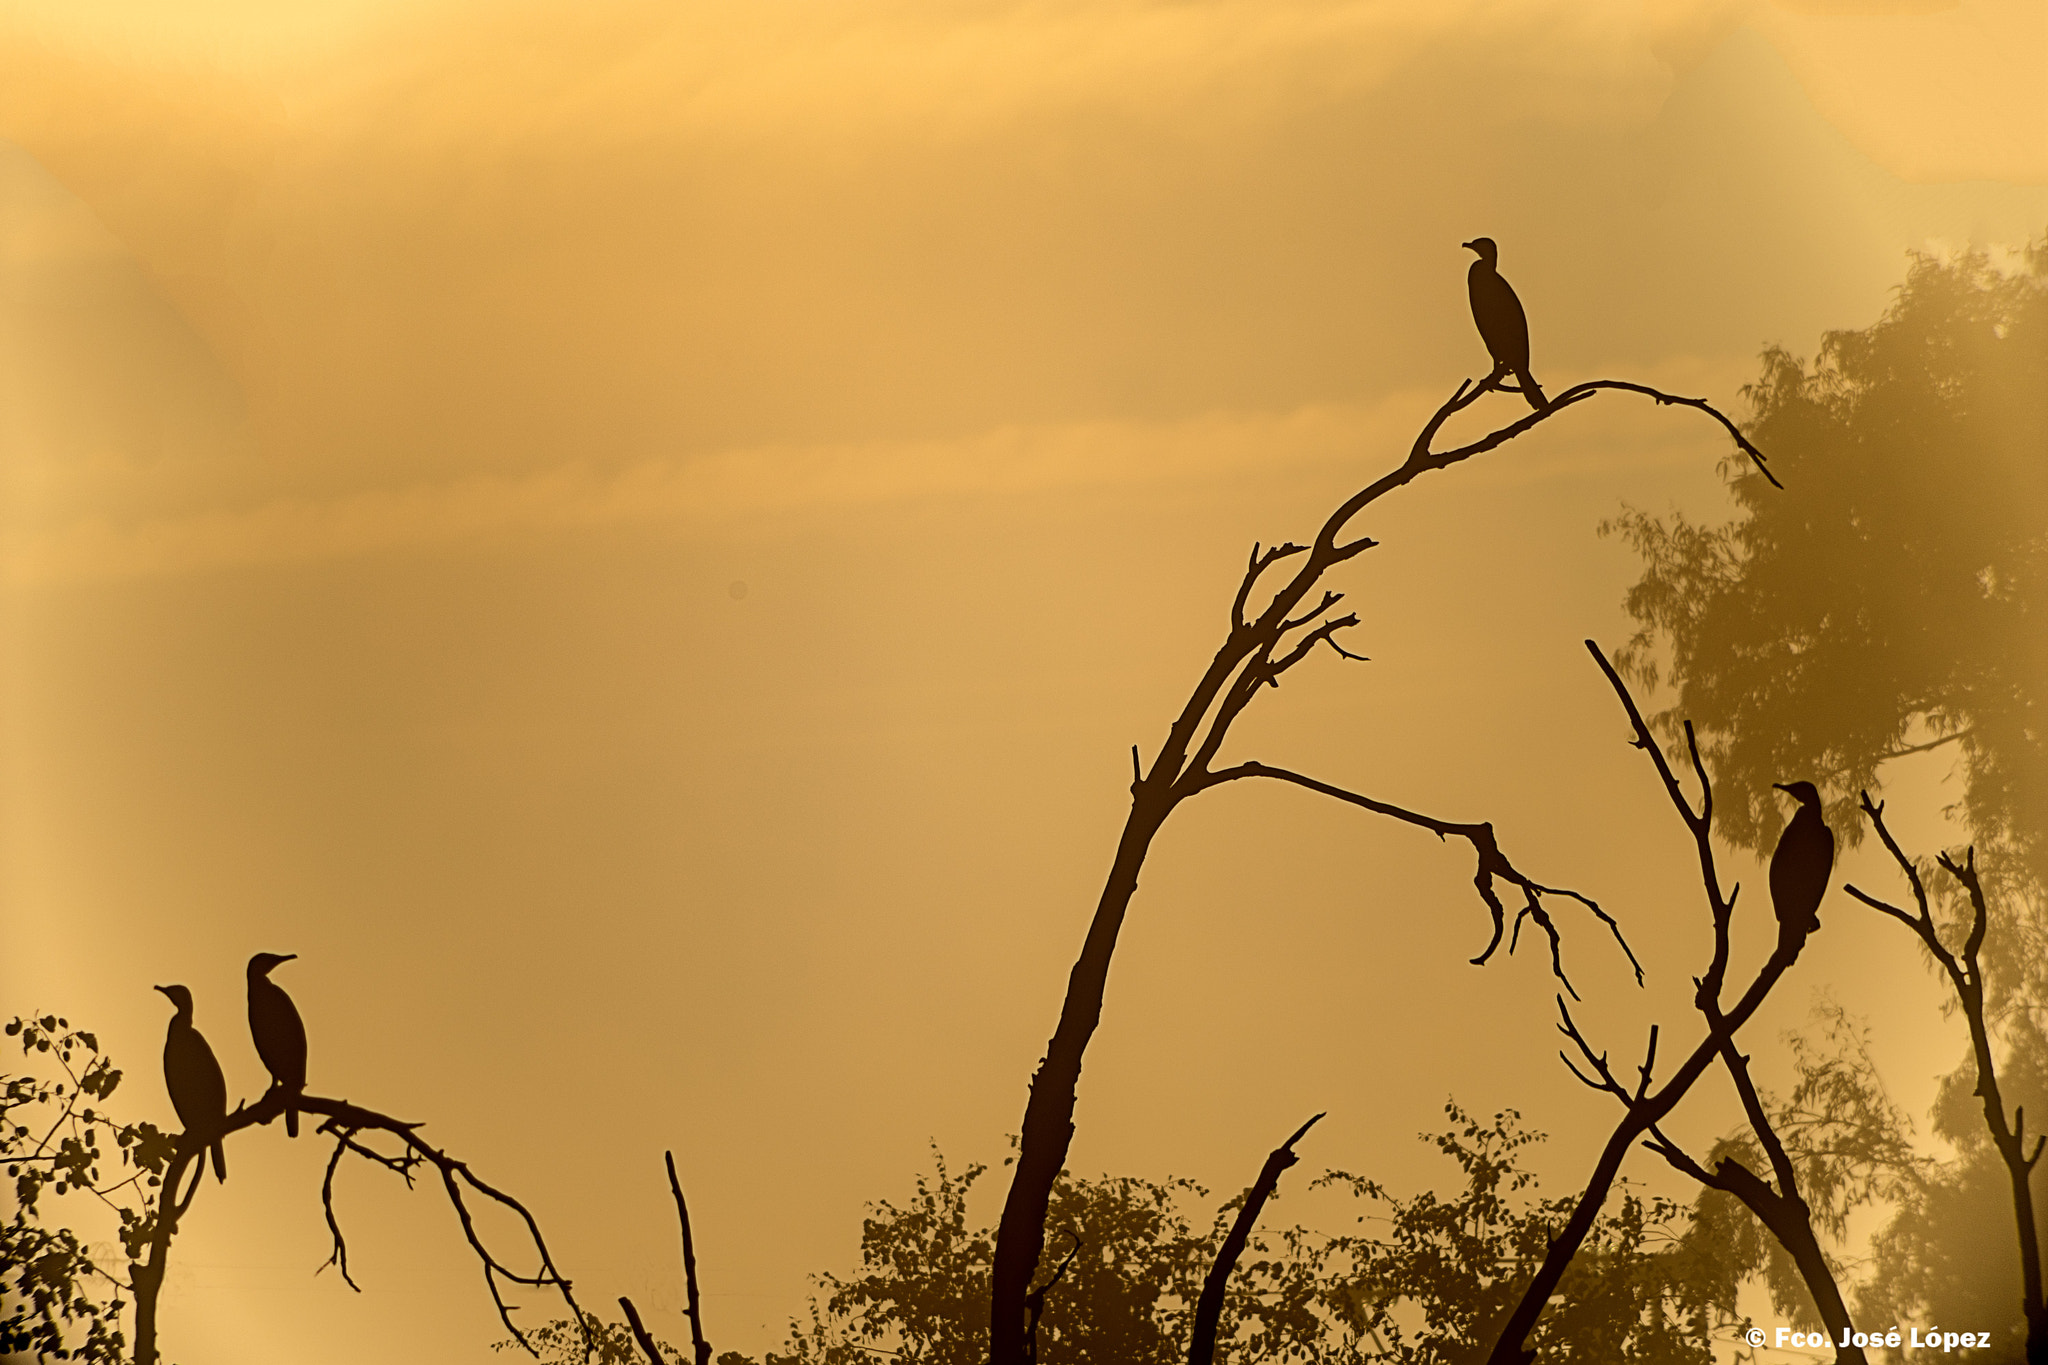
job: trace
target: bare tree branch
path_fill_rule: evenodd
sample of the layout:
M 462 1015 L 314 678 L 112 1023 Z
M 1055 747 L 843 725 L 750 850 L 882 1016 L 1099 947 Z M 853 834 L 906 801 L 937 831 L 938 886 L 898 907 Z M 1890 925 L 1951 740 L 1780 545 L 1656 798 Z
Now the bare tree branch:
M 1268 1156 L 1215 1257 L 1198 1300 L 1189 1349 L 1189 1365 L 1211 1365 L 1228 1280 L 1266 1203 L 1274 1193 L 1281 1175 L 1300 1159 L 1292 1148 L 1325 1114 L 1319 1113 L 1308 1120 Z
M 1723 1158 L 1712 1175 L 1651 1124 L 1652 1139 L 1643 1144 L 1678 1170 L 1742 1200 L 1792 1256 L 1835 1341 L 1851 1323 L 1836 1279 L 1821 1253 L 1808 1208 L 1798 1190 L 1795 1170 L 1750 1078 L 1746 1058 L 1736 1049 L 1731 1029 L 1716 1049 L 1743 1102 L 1745 1115 L 1780 1183 L 1777 1190 L 1733 1158 Z M 1625 709 L 1635 733 L 1631 746 L 1649 755 L 1672 806 L 1694 837 L 1702 884 L 1708 902 L 1714 933 L 1713 955 L 1707 973 L 1696 981 L 1695 1003 L 1713 1032 L 1722 1021 L 1720 1004 L 1730 952 L 1730 925 L 1739 887 L 1723 895 L 1711 840 L 1713 790 L 1689 719 L 1683 727 L 1689 758 L 1701 792 L 1698 810 L 1692 806 L 1624 681 L 1593 640 L 1584 642 Z M 1865 1358 L 1861 1347 L 1838 1346 L 1838 1365 L 1861 1365 Z M 1612 1091 L 1631 1104 L 1643 1099 L 1643 1088 L 1631 1099 Z
M 2030 1155 L 2026 1150 L 2023 1108 L 2015 1109 L 2012 1123 L 2007 1122 L 1987 1020 L 1985 985 L 1978 957 L 1988 928 L 1988 907 L 1972 846 L 1961 863 L 1943 851 L 1936 860 L 1967 895 L 1972 917 L 1960 957 L 1945 946 L 1930 910 L 1927 891 L 1915 861 L 1906 855 L 1883 821 L 1883 803 L 1873 803 L 1867 791 L 1860 793 L 1859 807 L 1906 878 L 1918 913 L 1910 914 L 1853 886 L 1845 888 L 1851 896 L 1910 928 L 1949 979 L 1968 1024 L 1977 1071 L 1976 1089 L 1985 1125 L 2007 1171 L 2020 1255 L 2024 1314 L 2028 1325 L 2027 1360 L 2048 1360 L 2048 1293 L 2044 1293 L 2043 1259 L 2030 1185 L 2031 1175 L 2048 1140 L 2038 1141 Z
M 1688 751 L 1702 795 L 1697 811 L 1691 804 L 1627 686 L 1595 641 L 1583 642 L 1621 702 L 1635 732 L 1630 745 L 1649 756 L 1671 804 L 1694 838 L 1703 889 L 1706 894 L 1714 931 L 1714 950 L 1707 973 L 1697 981 L 1699 1000 L 1718 1001 L 1723 988 L 1730 950 L 1729 931 L 1737 892 L 1723 893 L 1711 840 L 1713 804 L 1712 787 L 1705 770 L 1690 720 L 1683 725 Z
M 648 1358 L 649 1365 L 669 1365 L 662 1355 L 655 1341 L 647 1330 L 630 1298 L 621 1295 L 619 1302 L 627 1318 L 629 1329 L 634 1339 Z
M 672 1152 L 665 1152 L 665 1164 L 680 1227 L 686 1290 L 686 1314 L 690 1321 L 695 1365 L 711 1365 L 712 1350 L 703 1332 L 699 1285 L 693 1239 L 687 1207 L 677 1174 Z
M 348 1152 L 350 1144 L 346 1138 L 339 1138 L 325 1169 L 321 1195 L 323 1212 L 332 1240 L 332 1251 L 327 1265 L 336 1266 L 343 1281 L 352 1289 L 360 1293 L 361 1289 L 351 1277 L 348 1268 L 345 1238 L 334 1210 L 333 1199 L 333 1188 L 335 1173 L 344 1155 Z
M 1037 1357 L 1037 1334 L 1049 1293 L 1059 1283 L 1082 1249 L 1083 1241 L 1076 1230 L 1068 1227 L 1065 1231 L 1073 1244 L 1046 1282 L 1030 1292 L 1026 1299 L 1027 1321 L 1025 1330 L 1026 1360 L 1035 1364 Z
M 326 1116 L 319 1132 L 333 1134 L 338 1142 L 323 1187 L 323 1204 L 336 1248 L 331 1262 L 345 1269 L 345 1243 L 331 1201 L 333 1171 L 343 1152 L 356 1153 L 404 1176 L 410 1185 L 410 1168 L 423 1164 L 435 1168 L 469 1245 L 482 1266 L 487 1287 L 504 1325 L 530 1354 L 538 1353 L 513 1321 L 502 1285 L 551 1289 L 558 1293 L 589 1341 L 588 1328 L 569 1281 L 557 1269 L 535 1218 L 521 1201 L 478 1178 L 465 1163 L 418 1137 L 419 1123 L 402 1121 L 340 1099 L 300 1094 L 292 1098 L 300 1112 Z M 211 1144 L 251 1127 L 270 1123 L 283 1113 L 284 1092 L 273 1087 L 256 1104 L 239 1106 L 216 1130 L 183 1134 L 163 1180 L 167 1195 L 148 1240 L 148 1259 L 135 1269 L 136 1365 L 157 1365 L 158 1302 L 173 1238 L 200 1185 L 195 1178 L 183 1198 L 173 1202 L 168 1195 Z M 474 1224 L 467 1198 L 473 1192 L 507 1209 L 522 1219 L 538 1265 L 531 1274 L 510 1269 L 484 1243 Z M 375 1131 L 399 1140 L 405 1150 L 397 1154 L 381 1153 L 354 1140 L 357 1134 Z
M 1247 625 L 1243 614 L 1256 581 L 1267 567 L 1285 557 L 1307 552 L 1308 547 L 1288 542 L 1262 552 L 1258 544 L 1254 544 L 1247 569 L 1232 606 L 1231 619 L 1234 631 L 1244 629 Z
M 1432 832 L 1442 839 L 1457 837 L 1471 844 L 1477 859 L 1473 884 L 1492 915 L 1494 933 L 1487 947 L 1471 961 L 1476 965 L 1485 963 L 1501 943 L 1505 930 L 1505 909 L 1495 888 L 1496 879 L 1519 888 L 1527 899 L 1523 914 L 1535 911 L 1555 950 L 1559 938 L 1555 927 L 1541 911 L 1540 896 L 1559 895 L 1580 903 L 1607 926 L 1633 966 L 1638 986 L 1643 982 L 1642 969 L 1615 920 L 1591 898 L 1568 888 L 1553 887 L 1533 881 L 1518 870 L 1500 850 L 1491 824 L 1445 821 L 1254 760 L 1226 769 L 1202 774 L 1189 788 L 1191 794 L 1234 780 L 1259 777 L 1283 781 Z M 1576 1000 L 1577 996 L 1553 951 L 1553 971 Z
M 1347 528 L 1362 510 L 1421 476 L 1494 450 L 1605 388 L 1627 391 L 1703 411 L 1721 423 L 1761 467 L 1762 456 L 1713 405 L 1622 381 L 1598 380 L 1566 390 L 1550 406 L 1465 445 L 1438 452 L 1431 447 L 1447 421 L 1501 386 L 1497 373 L 1476 385 L 1468 379 L 1426 420 L 1402 464 L 1351 495 L 1327 517 L 1310 547 L 1287 542 L 1267 551 L 1254 546 L 1231 606 L 1230 629 L 1176 716 L 1148 770 L 1134 772 L 1131 809 L 1079 953 L 1071 969 L 1057 1024 L 1030 1084 L 1014 1173 L 999 1224 L 993 1262 L 989 1325 L 989 1365 L 1025 1365 L 1030 1285 L 1045 1247 L 1045 1220 L 1051 1193 L 1070 1146 L 1082 1059 L 1101 1018 L 1110 962 L 1152 841 L 1180 802 L 1222 779 L 1210 770 L 1233 723 L 1260 690 L 1325 642 L 1343 657 L 1355 657 L 1333 638 L 1354 620 L 1323 621 L 1283 654 L 1280 646 L 1292 630 L 1311 625 L 1334 601 L 1322 584 L 1324 574 L 1377 544 L 1369 535 L 1346 538 Z M 1525 903 L 1515 922 L 1530 918 L 1543 928 L 1552 948 L 1553 969 L 1565 983 L 1558 932 L 1541 902 L 1543 895 L 1571 895 L 1604 921 L 1642 975 L 1616 923 L 1587 897 L 1539 885 L 1515 874 L 1493 846 L 1491 827 L 1473 826 L 1481 864 L 1474 882 L 1494 919 L 1494 939 L 1475 962 L 1487 961 L 1505 934 L 1505 908 L 1491 886 L 1496 875 L 1521 888 Z M 1265 571 L 1282 561 L 1299 559 L 1293 573 L 1254 612 L 1252 599 Z M 1292 776 L 1250 765 L 1229 770 L 1231 776 Z M 1325 605 L 1302 618 L 1300 608 L 1320 591 Z
M 1596 1052 L 1578 1028 L 1560 996 L 1558 1003 L 1563 1022 L 1559 1028 L 1574 1044 L 1598 1080 L 1580 1071 L 1567 1054 L 1565 1064 L 1582 1083 L 1615 1097 L 1623 1105 L 1623 1117 L 1612 1132 L 1568 1220 L 1557 1233 L 1489 1355 L 1488 1365 L 1528 1365 L 1534 1356 L 1526 1340 L 1591 1229 L 1630 1149 L 1648 1133 L 1650 1148 L 1669 1158 L 1677 1149 L 1658 1128 L 1716 1057 L 1732 1050 L 1732 1040 L 1795 961 L 1805 939 L 1782 938 L 1731 1011 L 1722 1012 L 1718 979 L 1711 993 L 1703 981 L 1695 1000 L 1708 1025 L 1705 1034 L 1661 1088 L 1653 1088 L 1657 1030 L 1653 1027 L 1636 1086 L 1630 1087 L 1615 1075 L 1604 1052 Z M 1720 897 L 1710 844 L 1711 785 L 1694 749 L 1694 763 L 1703 787 L 1701 811 L 1693 810 L 1624 684 L 1593 641 L 1587 647 L 1618 695 L 1636 730 L 1631 745 L 1649 755 L 1670 800 L 1698 841 L 1703 876 L 1716 922 L 1716 971 L 1725 964 L 1726 919 L 1732 900 Z M 1803 1204 L 1799 1206 L 1800 1224 L 1806 1224 Z

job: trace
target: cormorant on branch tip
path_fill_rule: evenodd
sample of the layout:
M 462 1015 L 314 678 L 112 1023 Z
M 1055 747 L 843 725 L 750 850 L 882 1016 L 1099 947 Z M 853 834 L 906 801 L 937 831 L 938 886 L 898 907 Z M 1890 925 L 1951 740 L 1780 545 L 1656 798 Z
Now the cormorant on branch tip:
M 250 1028 L 256 1050 L 272 1077 L 273 1086 L 283 1092 L 287 1135 L 297 1137 L 299 1112 L 295 1100 L 305 1090 L 307 1043 L 303 1022 L 288 994 L 268 977 L 276 966 L 296 958 L 295 954 L 266 953 L 255 954 L 247 963 L 248 1009 Z
M 1534 410 L 1543 411 L 1550 403 L 1529 371 L 1530 347 L 1527 317 L 1519 298 L 1497 269 L 1498 249 L 1492 238 L 1480 237 L 1461 244 L 1480 257 L 1468 269 L 1468 289 L 1473 318 L 1495 366 L 1490 382 L 1507 373 L 1513 373 L 1521 392 Z

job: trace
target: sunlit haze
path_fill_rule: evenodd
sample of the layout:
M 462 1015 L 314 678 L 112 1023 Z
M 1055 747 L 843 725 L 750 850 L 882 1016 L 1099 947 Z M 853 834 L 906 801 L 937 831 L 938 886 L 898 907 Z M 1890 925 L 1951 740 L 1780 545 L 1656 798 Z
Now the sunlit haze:
M 1913 252 L 2012 251 L 2048 230 L 2048 13 L 2034 3 L 1210 0 L 123 4 L 0 5 L 0 1013 L 52 1010 L 99 1031 L 134 1113 L 172 1124 L 160 1071 L 168 981 L 189 985 L 237 1099 L 266 1083 L 242 1023 L 244 962 L 272 950 L 310 1033 L 309 1085 L 406 1118 L 531 1207 L 589 1307 L 632 1295 L 669 1340 L 687 1339 L 663 1151 L 689 1188 L 711 1340 L 752 1355 L 779 1344 L 820 1271 L 854 1266 L 864 1203 L 903 1196 L 930 1152 L 1001 1167 L 1129 804 L 1132 745 L 1149 756 L 1217 645 L 1252 544 L 1309 539 L 1332 506 L 1398 462 L 1437 403 L 1490 366 L 1466 305 L 1467 239 L 1490 235 L 1530 315 L 1534 370 L 1547 386 L 1622 377 L 1742 409 L 1766 345 L 1801 353 L 1882 313 Z M 1275 1141 L 1326 1109 L 1302 1156 L 1412 1190 L 1444 1174 L 1421 1143 L 1449 1096 L 1550 1132 L 1538 1165 L 1569 1189 L 1613 1115 L 1557 1064 L 1551 968 L 1540 942 L 1473 967 L 1490 931 L 1464 849 L 1295 791 L 1228 788 L 1177 813 L 1145 869 L 1082 1081 L 1071 1167 L 1245 1186 Z M 1684 1017 L 1705 938 L 1691 849 L 1581 641 L 1625 642 L 1634 557 L 1595 527 L 1627 504 L 1720 519 L 1728 437 L 1701 415 L 1607 394 L 1488 458 L 1419 481 L 1360 522 L 1381 547 L 1337 571 L 1369 662 L 1308 662 L 1245 717 L 1229 748 L 1498 833 L 1531 875 L 1590 891 L 1620 919 L 1650 975 L 1644 991 L 1592 920 L 1558 911 L 1585 1017 L 1630 1051 L 1648 1019 Z M 194 1205 L 165 1290 L 165 1348 L 188 1363 L 491 1362 L 504 1332 L 445 1202 L 362 1165 L 337 1176 L 358 1295 L 330 1271 L 319 1189 L 329 1144 L 270 1127 L 235 1145 L 236 1177 Z M 1751 1030 L 1767 1041 L 1824 993 L 1872 1016 L 1879 1058 L 1917 1113 L 1962 1042 L 1907 937 L 1821 935 Z M 1925 844 L 1943 837 L 1941 758 L 1898 766 L 1898 827 Z M 1676 1125 L 1709 1138 L 1737 1113 L 1719 1089 Z M 1514 415 L 1517 398 L 1491 395 L 1460 431 Z

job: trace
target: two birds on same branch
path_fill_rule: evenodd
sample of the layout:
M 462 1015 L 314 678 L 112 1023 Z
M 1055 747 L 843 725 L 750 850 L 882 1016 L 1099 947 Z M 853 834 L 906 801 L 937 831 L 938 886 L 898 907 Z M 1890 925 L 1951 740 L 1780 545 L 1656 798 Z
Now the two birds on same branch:
M 287 1134 L 296 1137 L 298 1130 L 297 1098 L 305 1089 L 307 1043 L 304 1025 L 289 995 L 268 977 L 273 968 L 296 957 L 292 954 L 258 953 L 247 964 L 248 1012 L 251 1034 L 259 1056 L 272 1077 L 272 1088 L 283 1092 Z M 227 1118 L 227 1089 L 223 1071 L 206 1039 L 193 1024 L 194 1002 L 188 987 L 176 984 L 154 987 L 172 1001 L 176 1011 L 169 1025 L 163 1058 L 166 1084 L 175 1110 L 186 1133 L 218 1132 Z M 225 1181 L 226 1165 L 222 1141 L 211 1143 L 211 1156 L 217 1180 Z

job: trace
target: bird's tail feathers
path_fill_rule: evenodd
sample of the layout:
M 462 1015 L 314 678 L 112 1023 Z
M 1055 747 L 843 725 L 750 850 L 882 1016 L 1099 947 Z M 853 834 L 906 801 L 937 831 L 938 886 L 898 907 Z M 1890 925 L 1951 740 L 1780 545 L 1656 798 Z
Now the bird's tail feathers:
M 287 1101 L 284 1115 L 287 1135 L 293 1138 L 298 1137 L 299 1127 L 299 1113 L 296 1106 Z
M 1543 411 L 1549 406 L 1549 401 L 1539 385 L 1527 369 L 1515 371 L 1520 390 L 1527 399 L 1534 410 Z
M 226 1178 L 226 1163 L 223 1142 L 217 1141 L 212 1144 L 211 1151 L 213 1166 L 218 1183 L 224 1183 Z

